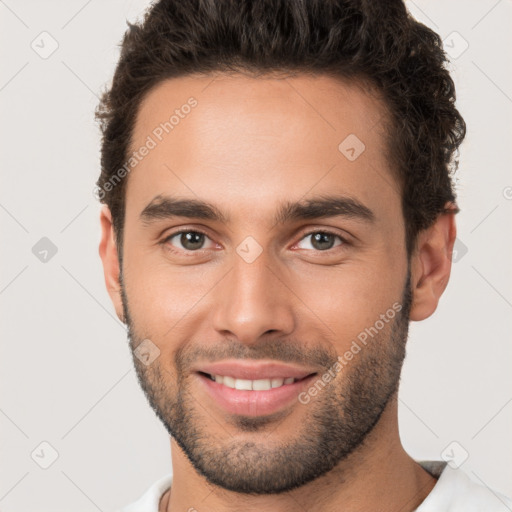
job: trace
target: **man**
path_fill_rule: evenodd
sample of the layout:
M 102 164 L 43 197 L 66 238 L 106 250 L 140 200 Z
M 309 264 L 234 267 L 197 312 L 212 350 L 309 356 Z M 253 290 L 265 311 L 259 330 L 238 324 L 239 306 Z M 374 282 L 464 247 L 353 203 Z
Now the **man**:
M 124 512 L 261 510 L 270 511 L 320 510 L 381 511 L 507 510 L 512 502 L 470 481 L 467 476 L 439 461 L 415 461 L 401 446 L 397 417 L 397 393 L 410 320 L 419 321 L 432 315 L 449 280 L 458 209 L 450 173 L 456 163 L 452 157 L 465 135 L 465 123 L 454 106 L 455 94 L 438 35 L 409 17 L 402 2 L 227 0 L 190 1 L 168 0 L 154 4 L 141 24 L 129 26 L 111 89 L 105 93 L 97 113 L 103 128 L 102 169 L 96 193 L 102 202 L 100 251 L 107 287 L 117 313 L 127 325 L 137 376 L 150 404 L 171 436 L 173 474 L 164 476 Z

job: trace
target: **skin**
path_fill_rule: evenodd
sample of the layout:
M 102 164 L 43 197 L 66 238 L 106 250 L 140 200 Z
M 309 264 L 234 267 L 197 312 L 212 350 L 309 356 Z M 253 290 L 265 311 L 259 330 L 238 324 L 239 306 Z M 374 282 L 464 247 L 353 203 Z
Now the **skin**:
M 276 453 L 316 428 L 319 417 L 342 391 L 349 390 L 357 373 L 372 356 L 402 362 L 393 347 L 406 341 L 406 331 L 398 341 L 391 336 L 390 328 L 383 329 L 376 344 L 367 346 L 314 402 L 306 406 L 295 403 L 281 415 L 251 430 L 215 405 L 195 382 L 187 366 L 180 370 L 176 365 L 176 354 L 194 350 L 220 350 L 228 339 L 249 353 L 263 354 L 270 344 L 293 343 L 297 350 L 334 356 L 344 354 L 359 334 L 395 303 L 402 301 L 408 267 L 400 190 L 386 160 L 383 138 L 385 111 L 378 96 L 352 82 L 343 82 L 326 76 L 258 77 L 217 75 L 184 77 L 165 81 L 154 88 L 141 104 L 134 131 L 132 150 L 141 147 L 149 134 L 192 95 L 199 103 L 136 167 L 127 179 L 122 276 L 110 212 L 104 206 L 100 216 L 102 235 L 99 251 L 104 268 L 106 286 L 119 318 L 129 322 L 132 350 L 147 337 L 161 350 L 158 359 L 147 369 L 134 358 L 140 383 L 157 398 L 156 374 L 160 376 L 160 412 L 176 399 L 178 388 L 187 396 L 190 424 L 206 438 L 212 451 L 250 441 L 266 453 Z M 216 485 L 195 469 L 182 447 L 171 437 L 173 485 L 160 501 L 160 512 L 173 510 L 229 511 L 351 510 L 412 511 L 423 501 L 436 483 L 404 450 L 399 437 L 396 389 L 383 406 L 374 426 L 350 453 L 344 455 L 329 471 L 299 487 L 279 493 L 245 494 Z M 440 215 L 434 225 L 420 233 L 410 264 L 410 321 L 420 321 L 432 315 L 449 280 L 456 231 L 454 213 Z M 343 217 L 294 221 L 275 225 L 274 214 L 282 201 L 295 201 L 332 193 L 348 195 L 370 208 L 376 214 L 374 223 Z M 229 223 L 199 219 L 162 219 L 148 227 L 140 220 L 140 213 L 158 193 L 208 201 L 230 217 Z M 205 249 L 194 253 L 181 246 L 179 236 L 159 244 L 180 227 L 207 232 Z M 325 229 L 345 237 L 352 243 L 323 251 L 314 248 L 308 233 Z M 354 161 L 349 161 L 337 147 L 352 132 L 365 144 L 365 151 Z M 248 235 L 254 238 L 264 251 L 249 264 L 236 253 L 236 248 Z M 383 366 L 377 377 L 389 384 L 398 379 Z M 264 462 L 250 459 L 256 472 Z

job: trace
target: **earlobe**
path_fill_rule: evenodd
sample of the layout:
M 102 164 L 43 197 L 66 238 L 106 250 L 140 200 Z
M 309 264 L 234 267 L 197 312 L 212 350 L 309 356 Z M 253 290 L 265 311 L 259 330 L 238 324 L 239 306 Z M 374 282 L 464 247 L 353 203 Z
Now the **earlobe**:
M 411 281 L 413 300 L 410 315 L 410 320 L 421 321 L 432 315 L 436 309 L 441 296 L 447 286 L 451 271 L 452 253 L 456 235 L 455 211 L 451 212 L 440 214 L 435 223 L 429 228 L 419 233 L 415 250 L 411 258 Z
M 120 273 L 118 254 L 115 239 L 111 213 L 107 206 L 103 206 L 100 214 L 101 234 L 101 240 L 99 246 L 99 254 L 102 261 L 104 273 L 105 284 L 119 319 L 124 323 L 124 317 L 121 296 L 121 289 L 119 277 Z

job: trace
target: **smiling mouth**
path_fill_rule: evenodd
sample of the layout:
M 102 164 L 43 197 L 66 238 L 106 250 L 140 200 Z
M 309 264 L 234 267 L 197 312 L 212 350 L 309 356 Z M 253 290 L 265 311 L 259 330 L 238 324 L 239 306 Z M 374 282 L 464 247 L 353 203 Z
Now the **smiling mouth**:
M 293 384 L 295 383 L 310 378 L 317 373 L 313 373 L 301 378 L 288 377 L 286 378 L 258 379 L 254 380 L 235 378 L 230 376 L 209 374 L 201 371 L 198 373 L 217 383 L 232 389 L 248 391 L 265 391 Z

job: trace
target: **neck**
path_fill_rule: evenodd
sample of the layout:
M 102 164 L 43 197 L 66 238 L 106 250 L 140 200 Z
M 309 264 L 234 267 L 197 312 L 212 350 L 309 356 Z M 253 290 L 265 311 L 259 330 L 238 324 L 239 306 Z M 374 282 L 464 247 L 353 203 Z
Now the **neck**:
M 402 447 L 398 430 L 396 395 L 388 404 L 377 424 L 361 445 L 348 457 L 327 474 L 297 489 L 277 495 L 254 496 L 235 493 L 211 484 L 195 471 L 185 454 L 171 438 L 171 448 L 173 468 L 172 490 L 167 491 L 160 502 L 160 512 L 173 512 L 179 510 L 200 510 L 204 512 L 224 512 L 240 509 L 249 512 L 263 510 L 271 512 L 288 512 L 292 510 L 320 510 L 327 512 L 343 509 L 354 511 L 377 510 L 384 512 L 399 510 L 403 512 L 415 510 L 432 490 L 437 481 L 409 456 Z

